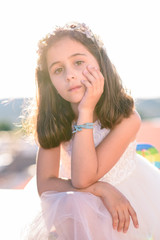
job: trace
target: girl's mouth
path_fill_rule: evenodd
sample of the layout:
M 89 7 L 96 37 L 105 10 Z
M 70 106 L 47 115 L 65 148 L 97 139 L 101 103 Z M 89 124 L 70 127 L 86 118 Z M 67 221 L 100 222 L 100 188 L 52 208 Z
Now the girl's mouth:
M 78 86 L 74 86 L 70 87 L 68 91 L 74 91 L 79 89 L 83 86 L 80 85 L 76 85 Z

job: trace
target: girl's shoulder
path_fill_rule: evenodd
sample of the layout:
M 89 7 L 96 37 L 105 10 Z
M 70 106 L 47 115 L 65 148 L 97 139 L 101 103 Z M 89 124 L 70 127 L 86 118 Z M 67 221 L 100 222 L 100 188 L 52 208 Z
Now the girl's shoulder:
M 123 118 L 121 122 L 114 127 L 111 131 L 112 136 L 117 137 L 119 139 L 125 139 L 125 138 L 132 142 L 133 141 L 134 141 L 139 130 L 141 125 L 141 119 L 137 111 L 133 111 L 133 113 L 127 118 Z
M 141 120 L 140 116 L 136 110 L 134 110 L 132 114 L 127 118 L 124 118 L 121 123 L 120 126 L 121 126 L 127 130 L 128 127 L 128 129 L 131 128 L 135 129 L 135 131 L 138 131 L 141 125 Z
M 103 132 L 105 132 L 103 133 L 108 132 L 108 133 L 113 131 L 115 129 L 121 128 L 134 127 L 138 129 L 141 125 L 141 120 L 140 116 L 136 110 L 134 110 L 132 114 L 127 118 L 123 118 L 121 122 L 118 124 L 112 129 L 107 128 L 103 127 L 102 126 L 100 122 L 100 120 L 96 120 L 94 123 L 94 130 L 96 131 Z
M 129 139 L 125 141 L 131 142 L 135 141 L 136 137 L 141 125 L 141 119 L 137 111 L 133 111 L 133 113 L 127 118 L 123 118 L 122 121 L 115 126 L 111 129 L 106 128 L 102 128 L 100 123 L 99 120 L 95 122 L 94 137 L 94 138 L 98 138 L 100 143 L 105 137 L 112 139 L 119 140 Z M 106 136 L 108 135 L 108 137 Z

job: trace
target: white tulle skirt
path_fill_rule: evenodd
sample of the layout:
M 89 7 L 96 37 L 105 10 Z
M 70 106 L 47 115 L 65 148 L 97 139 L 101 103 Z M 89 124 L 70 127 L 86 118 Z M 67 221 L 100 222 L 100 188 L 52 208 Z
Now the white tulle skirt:
M 128 199 L 136 211 L 139 222 L 139 227 L 138 229 L 134 227 L 131 220 L 128 233 L 118 232 L 112 228 L 112 220 L 109 212 L 108 212 L 100 198 L 89 193 L 75 192 L 61 192 L 49 191 L 42 194 L 41 199 L 41 210 L 28 229 L 25 229 L 25 238 L 24 235 L 24 230 L 21 239 L 36 240 L 104 240 L 160 240 L 160 171 L 139 155 L 136 168 L 131 175 L 127 177 L 127 179 L 116 185 L 116 188 L 120 190 Z

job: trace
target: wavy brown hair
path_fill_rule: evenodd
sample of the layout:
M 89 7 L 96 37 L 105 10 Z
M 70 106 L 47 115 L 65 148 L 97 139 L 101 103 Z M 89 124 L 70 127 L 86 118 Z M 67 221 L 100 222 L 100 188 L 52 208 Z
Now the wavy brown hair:
M 40 146 L 46 149 L 52 148 L 58 146 L 62 142 L 70 140 L 72 136 L 72 123 L 75 117 L 74 113 L 69 102 L 63 99 L 57 92 L 50 79 L 47 66 L 46 55 L 49 48 L 56 42 L 65 37 L 68 37 L 83 44 L 96 59 L 98 61 L 100 68 L 105 80 L 104 85 L 104 90 L 95 108 L 96 113 L 102 128 L 107 128 L 111 129 L 119 123 L 120 123 L 123 118 L 128 118 L 131 114 L 133 112 L 134 104 L 133 98 L 128 94 L 122 85 L 122 82 L 114 66 L 111 62 L 103 46 L 100 45 L 100 40 L 94 35 L 94 39 L 89 37 L 85 34 L 75 29 L 67 29 L 59 28 L 52 34 L 47 35 L 46 37 L 39 42 L 39 48 L 38 52 L 39 56 L 37 63 L 36 74 L 36 83 L 37 87 L 36 102 L 36 107 L 30 123 Z

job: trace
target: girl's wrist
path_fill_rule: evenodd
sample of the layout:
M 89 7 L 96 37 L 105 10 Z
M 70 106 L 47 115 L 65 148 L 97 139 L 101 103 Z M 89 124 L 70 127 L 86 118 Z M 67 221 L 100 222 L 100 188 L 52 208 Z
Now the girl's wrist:
M 94 109 L 82 109 L 80 110 L 79 111 L 79 115 L 82 115 L 84 114 L 87 115 L 85 114 L 89 115 L 93 115 L 94 111 Z
M 92 185 L 90 186 L 93 188 L 91 192 L 95 195 L 101 197 L 103 197 L 105 195 L 106 189 L 105 183 L 100 181 L 98 181 Z
M 77 125 L 87 123 L 91 122 L 89 123 L 93 122 L 93 111 L 88 111 L 83 110 L 79 111 L 79 117 L 78 115 Z

